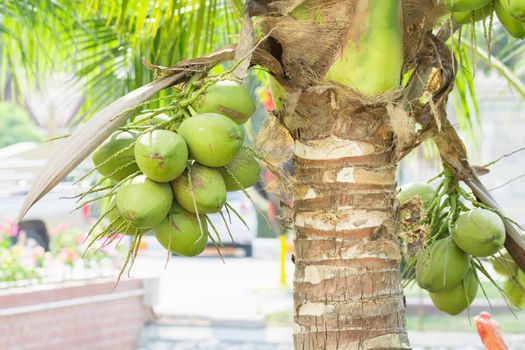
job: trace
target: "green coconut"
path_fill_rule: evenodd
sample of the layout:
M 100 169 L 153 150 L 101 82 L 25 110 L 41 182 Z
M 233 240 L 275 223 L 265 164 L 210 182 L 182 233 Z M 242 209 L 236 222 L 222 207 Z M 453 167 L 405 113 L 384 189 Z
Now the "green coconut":
M 489 4 L 479 9 L 472 11 L 468 11 L 452 12 L 452 16 L 455 21 L 459 24 L 470 24 L 473 22 L 477 22 L 482 20 L 486 18 L 491 14 L 493 10 L 493 5 L 491 1 Z
M 256 184 L 260 174 L 261 168 L 257 160 L 243 147 L 231 162 L 224 167 L 219 169 L 224 179 L 227 191 L 235 191 L 248 188 Z
M 518 282 L 522 288 L 525 288 L 525 272 L 524 272 L 520 269 L 517 270 L 516 278 Z
M 216 83 L 208 88 L 205 93 L 199 96 L 192 105 L 197 113 L 218 113 L 228 117 L 240 125 L 246 122 L 255 111 L 256 107 L 249 92 L 245 86 L 235 81 L 228 80 L 224 80 Z
M 118 131 L 114 133 L 103 143 L 95 150 L 92 156 L 92 160 L 99 173 L 116 181 L 120 181 L 139 170 L 138 166 L 135 162 L 133 144 L 137 138 L 137 133 L 129 131 Z M 123 150 L 125 150 L 118 155 L 112 156 Z M 122 169 L 116 170 L 122 167 Z
M 138 233 L 138 229 L 132 227 L 130 223 L 123 218 L 120 213 L 116 204 L 116 198 L 114 195 L 109 202 L 109 208 L 110 210 L 107 215 L 108 222 L 111 226 L 110 231 L 113 233 L 128 235 L 135 235 Z
M 435 190 L 432 186 L 426 183 L 420 182 L 415 183 L 410 183 L 405 185 L 401 187 L 398 194 L 398 198 L 401 205 L 407 202 L 411 199 L 417 196 L 420 197 L 422 203 L 424 207 L 428 206 L 434 195 Z
M 136 161 L 141 171 L 149 178 L 158 182 L 168 182 L 178 177 L 185 169 L 188 159 L 188 151 L 186 143 L 183 138 L 176 133 L 168 130 L 155 130 L 140 136 L 135 145 L 134 152 Z
M 510 35 L 516 38 L 525 38 L 525 23 L 520 22 L 515 18 L 509 14 L 509 5 L 508 0 L 495 0 L 495 10 L 498 18 L 501 23 Z
M 434 293 L 452 289 L 458 285 L 464 278 L 470 266 L 470 257 L 457 247 L 453 240 L 448 238 L 444 238 L 436 241 L 431 245 L 425 248 L 418 257 L 416 265 L 416 281 L 420 287 Z
M 509 302 L 512 306 L 518 307 L 522 307 L 525 303 L 525 288 L 521 286 L 519 282 L 514 278 L 509 278 L 504 282 L 503 287 L 503 291 Z
M 117 189 L 116 198 L 116 204 L 121 216 L 135 228 L 148 229 L 158 225 L 168 214 L 172 205 L 173 195 L 172 189 L 168 183 L 160 183 L 150 180 L 144 175 L 140 175 L 126 181 Z
M 212 167 L 220 167 L 230 163 L 242 147 L 244 134 L 241 128 L 232 120 L 220 114 L 212 113 L 205 113 L 187 119 L 182 122 L 178 130 L 179 134 L 183 137 L 187 144 L 190 151 L 190 156 L 198 162 L 204 165 Z
M 502 0 L 504 1 L 508 1 L 508 13 L 513 17 L 519 21 L 523 23 L 525 23 L 525 0 Z
M 467 253 L 476 257 L 484 257 L 492 255 L 499 251 L 503 246 L 506 234 L 504 224 L 500 217 L 495 212 L 480 208 L 474 208 L 460 215 L 454 225 L 452 236 L 457 246 Z
M 503 276 L 510 277 L 515 276 L 518 268 L 517 264 L 513 260 L 508 252 L 505 252 L 502 256 L 493 258 L 490 259 L 492 265 L 495 271 L 499 274 Z
M 175 198 L 182 208 L 190 212 L 202 214 L 219 212 L 226 200 L 226 187 L 222 176 L 218 169 L 211 168 L 197 163 L 191 164 L 191 187 L 189 181 L 188 170 L 184 171 L 182 175 L 170 183 L 174 192 Z
M 444 4 L 448 7 L 449 10 L 454 12 L 461 11 L 471 11 L 482 8 L 483 7 L 490 3 L 493 0 L 443 0 Z
M 464 279 L 455 287 L 449 290 L 435 293 L 430 293 L 430 298 L 437 309 L 451 315 L 457 315 L 469 307 L 475 298 L 478 290 L 478 282 L 475 271 L 472 267 L 467 273 Z
M 199 221 L 196 214 L 186 211 L 175 202 L 167 218 L 163 220 L 160 224 L 153 229 L 155 236 L 161 245 L 170 252 L 185 256 L 195 256 L 201 253 L 206 247 L 208 239 L 208 230 L 206 220 L 203 214 L 199 216 L 201 224 L 199 226 Z

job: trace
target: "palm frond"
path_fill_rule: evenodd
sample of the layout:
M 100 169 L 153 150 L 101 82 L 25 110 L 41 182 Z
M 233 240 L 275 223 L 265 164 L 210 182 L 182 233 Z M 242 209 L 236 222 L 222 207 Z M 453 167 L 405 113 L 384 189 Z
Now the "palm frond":
M 475 127 L 481 125 L 478 102 L 474 80 L 476 71 L 485 72 L 492 72 L 496 73 L 507 82 L 510 87 L 525 98 L 525 85 L 523 81 L 525 77 L 525 46 L 518 40 L 511 37 L 494 16 L 492 29 L 488 32 L 487 27 L 489 18 L 486 23 L 478 23 L 473 26 L 466 26 L 465 30 L 458 36 L 451 38 L 450 45 L 458 62 L 458 70 L 455 81 L 455 86 L 452 99 L 460 128 L 466 132 L 470 140 L 475 143 Z
M 14 96 L 21 101 L 23 97 L 20 86 L 34 84 L 50 75 L 58 72 L 71 73 L 83 82 L 85 101 L 74 123 L 90 116 L 98 109 L 128 92 L 152 81 L 153 73 L 142 64 L 142 58 L 161 66 L 171 66 L 184 59 L 201 55 L 220 47 L 232 43 L 239 28 L 243 1 L 237 0 L 155 0 L 146 2 L 139 0 L 120 0 L 105 2 L 98 0 L 81 1 L 77 0 L 5 0 L 0 6 L 0 94 Z M 20 85 L 21 80 L 33 80 Z

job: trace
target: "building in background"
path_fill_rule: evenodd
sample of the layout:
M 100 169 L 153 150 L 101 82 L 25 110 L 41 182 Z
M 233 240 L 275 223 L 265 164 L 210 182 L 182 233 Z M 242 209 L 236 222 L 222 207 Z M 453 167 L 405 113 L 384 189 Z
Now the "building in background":
M 465 131 L 460 132 L 469 152 L 471 164 L 483 165 L 500 157 L 525 147 L 525 102 L 522 96 L 510 87 L 507 81 L 496 74 L 486 75 L 480 72 L 475 79 L 480 121 L 473 120 L 473 135 Z M 503 159 L 491 167 L 489 173 L 481 177 L 482 182 L 488 187 L 508 215 L 517 221 L 525 223 L 525 158 L 525 151 L 521 151 Z M 427 145 L 418 149 L 401 162 L 399 173 L 399 184 L 403 184 L 415 181 L 426 181 L 438 173 L 439 164 L 425 153 L 432 152 L 431 146 Z M 459 131 L 458 117 L 451 101 L 447 112 L 456 121 L 455 126 Z

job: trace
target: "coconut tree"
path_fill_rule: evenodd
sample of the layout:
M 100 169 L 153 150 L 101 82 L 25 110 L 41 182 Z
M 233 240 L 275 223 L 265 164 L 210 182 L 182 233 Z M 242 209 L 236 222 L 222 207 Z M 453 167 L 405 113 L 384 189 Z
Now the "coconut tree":
M 396 170 L 399 160 L 428 138 L 433 140 L 445 165 L 448 182 L 462 181 L 471 188 L 475 202 L 501 213 L 500 208 L 479 180 L 469 163 L 466 150 L 447 117 L 446 105 L 458 72 L 457 47 L 461 47 L 455 34 L 461 27 L 457 20 L 450 20 L 449 11 L 454 2 L 433 0 L 305 0 L 271 1 L 253 0 L 247 2 L 239 43 L 202 57 L 173 64 L 147 65 L 158 73 L 159 79 L 134 91 L 98 112 L 68 139 L 70 147 L 55 155 L 34 185 L 21 214 L 40 198 L 116 129 L 128 119 L 135 107 L 163 89 L 204 73 L 219 63 L 234 60 L 238 69 L 233 73 L 242 77 L 247 64 L 263 66 L 272 76 L 274 94 L 278 107 L 263 133 L 277 145 L 277 135 L 287 134 L 293 138 L 294 180 L 289 182 L 293 190 L 293 208 L 289 208 L 289 220 L 296 233 L 295 245 L 294 306 L 294 345 L 296 349 L 410 348 L 405 326 L 405 311 L 400 269 L 399 203 L 396 199 Z M 157 63 L 162 62 L 166 42 L 179 36 L 166 27 L 167 35 L 162 42 L 143 34 L 140 30 L 148 24 L 153 28 L 158 22 L 147 7 L 143 17 L 138 16 L 124 26 L 136 28 L 134 35 L 155 46 L 147 60 Z M 516 228 L 506 219 L 506 248 L 521 268 L 525 266 L 525 244 Z M 522 83 L 505 64 L 492 57 L 495 69 L 512 80 L 515 88 L 524 92 Z M 125 0 L 118 9 L 108 10 L 120 24 L 130 11 Z M 217 3 L 199 2 L 198 11 L 215 11 Z M 460 96 L 464 98 L 471 90 L 465 81 L 458 81 Z M 186 8 L 178 7 L 169 14 L 183 18 Z M 471 4 L 493 5 L 493 1 L 464 1 Z M 483 54 L 473 40 L 466 44 Z M 158 19 L 167 14 L 158 9 Z M 490 13 L 487 25 L 491 26 L 493 17 Z M 255 18 L 255 31 L 249 18 Z

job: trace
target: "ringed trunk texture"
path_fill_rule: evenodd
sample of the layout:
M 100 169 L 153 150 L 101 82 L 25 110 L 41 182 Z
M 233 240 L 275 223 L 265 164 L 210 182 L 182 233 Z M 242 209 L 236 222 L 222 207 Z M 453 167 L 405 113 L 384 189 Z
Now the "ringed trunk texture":
M 266 46 L 281 63 L 285 75 L 278 80 L 282 88 L 273 89 L 279 110 L 276 116 L 294 140 L 294 190 L 293 223 L 296 231 L 295 248 L 294 303 L 295 313 L 294 346 L 296 350 L 410 349 L 405 327 L 405 309 L 400 276 L 401 251 L 397 234 L 396 165 L 396 148 L 404 143 L 399 132 L 409 134 L 413 127 L 399 104 L 400 79 L 403 63 L 403 0 L 291 0 L 286 1 L 268 1 L 269 12 L 257 21 L 262 31 L 270 35 Z M 276 135 L 275 128 L 268 132 L 272 144 L 276 145 L 271 135 Z
M 294 341 L 295 349 L 403 349 L 410 348 L 405 329 L 405 308 L 400 280 L 400 246 L 396 235 L 395 184 L 396 165 L 392 160 L 395 140 L 389 125 L 385 107 L 381 105 L 356 105 L 354 100 L 334 96 L 333 91 L 320 94 L 313 93 L 300 98 L 296 112 L 286 123 L 295 139 L 294 169 L 297 180 L 294 191 L 294 222 L 296 230 L 295 248 L 296 252 L 294 283 L 294 298 L 295 318 Z M 306 127 L 315 120 L 316 127 Z

